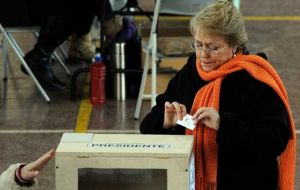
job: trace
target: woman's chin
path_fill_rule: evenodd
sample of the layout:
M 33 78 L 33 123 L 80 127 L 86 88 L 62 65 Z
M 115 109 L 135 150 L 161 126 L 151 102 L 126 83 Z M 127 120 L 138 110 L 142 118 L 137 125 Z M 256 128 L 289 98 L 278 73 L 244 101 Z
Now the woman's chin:
M 202 68 L 204 72 L 210 72 L 214 70 L 214 67 L 211 65 L 202 65 Z

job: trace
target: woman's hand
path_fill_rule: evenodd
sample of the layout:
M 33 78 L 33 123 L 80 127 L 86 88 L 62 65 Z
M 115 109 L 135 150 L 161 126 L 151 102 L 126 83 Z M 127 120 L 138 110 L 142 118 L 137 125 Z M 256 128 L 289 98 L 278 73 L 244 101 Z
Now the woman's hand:
M 181 104 L 177 102 L 173 102 L 171 103 L 167 101 L 166 103 L 165 101 L 165 105 L 164 122 L 164 128 L 168 128 L 173 127 L 176 125 L 176 122 L 179 118 L 181 121 L 186 114 L 187 114 L 185 105 Z
M 212 107 L 201 107 L 194 113 L 193 118 L 195 120 L 195 124 L 198 124 L 196 123 L 201 122 L 207 127 L 217 130 L 219 129 L 220 117 L 220 116 L 216 109 Z
M 21 176 L 24 180 L 28 181 L 32 181 L 37 177 L 39 173 L 42 169 L 54 155 L 55 151 L 56 150 L 52 149 L 50 151 L 45 154 L 37 160 L 28 164 L 22 168 L 21 169 Z

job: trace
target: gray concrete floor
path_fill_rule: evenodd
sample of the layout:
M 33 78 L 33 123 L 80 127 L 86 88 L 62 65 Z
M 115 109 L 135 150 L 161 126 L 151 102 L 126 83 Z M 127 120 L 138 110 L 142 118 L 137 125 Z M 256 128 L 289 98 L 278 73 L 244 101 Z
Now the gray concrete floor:
M 20 63 L 12 52 L 10 57 L 11 63 L 9 73 L 9 77 L 7 83 L 1 81 L 0 86 L 0 137 L 1 141 L 0 146 L 1 151 L 0 158 L 0 171 L 3 171 L 10 163 L 23 162 L 28 162 L 34 159 L 51 148 L 57 146 L 61 137 L 63 132 L 73 131 L 75 127 L 80 100 L 70 101 L 69 88 L 60 93 L 48 93 L 51 99 L 51 103 L 47 104 L 37 90 L 30 78 L 20 72 Z M 246 23 L 249 39 L 249 46 L 252 51 L 262 51 L 267 53 L 270 61 L 276 69 L 284 82 L 289 94 L 290 102 L 295 121 L 296 128 L 300 131 L 300 111 L 299 107 L 300 87 L 300 64 L 298 63 L 300 59 L 299 48 L 300 50 L 300 20 L 294 21 L 253 21 L 247 20 Z M 136 100 L 132 99 L 122 102 L 112 100 L 108 100 L 105 105 L 99 108 L 95 108 L 92 113 L 89 126 L 89 130 L 98 130 L 104 133 L 137 133 L 141 120 L 134 120 L 133 116 Z M 244 16 L 300 16 L 300 1 L 296 0 L 281 1 L 277 0 L 273 1 L 267 1 L 253 0 L 253 1 L 241 1 L 241 10 Z M 54 190 L 54 160 L 52 160 L 41 174 L 40 179 L 40 189 L 47 190 Z M 26 52 L 33 46 L 34 39 L 28 34 L 23 34 L 17 36 L 21 43 Z M 300 142 L 298 133 L 298 139 L 297 168 L 296 185 L 295 189 L 300 189 Z M 68 88 L 69 86 L 69 79 L 55 63 L 54 68 L 60 79 L 66 82 Z M 149 102 L 144 102 L 142 109 L 141 118 L 149 111 L 150 107 Z M 77 64 L 67 64 L 72 71 L 83 65 Z M 0 73 L 2 78 L 3 69 L 1 61 Z M 84 76 L 79 80 L 84 81 Z

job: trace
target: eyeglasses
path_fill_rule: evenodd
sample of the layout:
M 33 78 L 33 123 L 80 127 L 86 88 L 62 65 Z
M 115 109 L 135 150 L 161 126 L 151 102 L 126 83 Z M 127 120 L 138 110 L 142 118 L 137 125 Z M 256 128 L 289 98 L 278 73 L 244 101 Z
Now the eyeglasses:
M 220 53 L 219 49 L 218 47 L 208 48 L 204 48 L 204 46 L 200 44 L 198 44 L 194 42 L 193 42 L 191 47 L 193 47 L 191 48 L 195 51 L 199 51 L 200 53 L 204 50 L 207 54 L 216 54 Z

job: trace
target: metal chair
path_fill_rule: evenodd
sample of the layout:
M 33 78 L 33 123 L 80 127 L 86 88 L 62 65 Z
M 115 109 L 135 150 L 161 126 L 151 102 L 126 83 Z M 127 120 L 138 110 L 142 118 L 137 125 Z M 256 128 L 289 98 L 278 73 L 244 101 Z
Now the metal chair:
M 48 104 L 50 101 L 49 97 L 34 75 L 24 59 L 24 54 L 18 43 L 15 39 L 13 35 L 13 33 L 25 33 L 23 32 L 31 33 L 35 36 L 38 37 L 38 35 L 39 27 L 30 27 L 32 26 L 26 27 L 3 27 L 0 22 L 0 31 L 3 35 L 2 50 L 2 55 L 4 71 L 3 79 L 7 81 L 7 76 L 9 60 L 8 51 L 8 44 L 12 47 L 13 51 L 14 51 L 21 62 L 22 66 L 26 69 L 27 72 L 34 82 L 39 91 L 42 95 Z M 53 55 L 63 69 L 67 74 L 69 76 L 70 76 L 70 72 L 69 70 L 64 63 L 64 62 L 55 51 Z
M 157 94 L 156 91 L 156 84 L 157 70 L 156 72 L 157 66 L 156 62 L 157 58 L 157 25 L 159 14 L 160 7 L 161 3 L 161 0 L 156 0 L 156 1 L 153 18 L 150 35 L 148 47 L 145 49 L 146 57 L 144 65 L 141 83 L 138 97 L 134 115 L 134 118 L 138 120 L 142 104 L 143 99 L 151 99 L 151 106 L 152 108 L 155 104 L 155 99 Z M 144 93 L 146 82 L 147 74 L 148 76 L 149 65 L 150 59 L 151 61 L 151 94 L 146 94 Z

